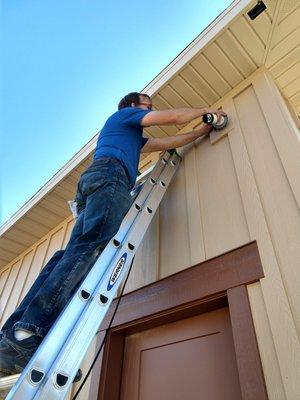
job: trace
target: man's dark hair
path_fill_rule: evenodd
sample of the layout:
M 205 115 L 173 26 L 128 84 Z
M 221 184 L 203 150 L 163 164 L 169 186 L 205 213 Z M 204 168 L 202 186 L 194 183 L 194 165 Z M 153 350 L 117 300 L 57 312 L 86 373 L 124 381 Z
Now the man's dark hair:
M 140 104 L 140 97 L 138 96 L 143 96 L 149 98 L 150 100 L 150 96 L 146 94 L 142 93 L 135 92 L 131 92 L 124 97 L 122 99 L 119 103 L 118 106 L 118 110 L 119 110 L 126 107 L 131 107 L 132 102 L 133 103 L 137 106 Z

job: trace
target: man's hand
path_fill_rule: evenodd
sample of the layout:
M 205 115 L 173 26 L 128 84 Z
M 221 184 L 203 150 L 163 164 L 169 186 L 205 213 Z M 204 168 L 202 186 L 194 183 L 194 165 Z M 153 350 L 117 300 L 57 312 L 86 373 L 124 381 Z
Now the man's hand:
M 192 131 L 192 133 L 197 133 L 195 134 L 199 133 L 199 137 L 202 136 L 209 134 L 213 129 L 212 125 L 206 124 L 203 123 L 203 124 L 200 129 Z
M 202 136 L 204 136 L 208 134 L 212 131 L 213 127 L 207 124 L 202 124 L 200 128 L 187 133 L 166 137 L 153 138 L 149 138 L 147 142 L 142 149 L 141 152 L 144 153 L 172 149 L 183 146 L 197 139 Z
M 179 125 L 184 124 L 191 121 L 196 118 L 202 117 L 205 113 L 213 113 L 218 115 L 218 122 L 221 116 L 226 116 L 225 112 L 221 110 L 215 110 L 208 108 L 179 108 L 177 109 L 172 109 L 157 111 L 152 111 L 148 113 L 142 118 L 141 123 L 142 127 L 165 125 Z
M 218 117 L 218 123 L 220 120 L 222 115 L 223 116 L 227 116 L 227 115 L 223 110 L 219 110 L 209 109 L 210 108 L 206 109 L 206 113 L 216 114 Z
M 221 109 L 216 109 L 218 110 L 207 108 L 206 111 L 206 113 L 213 113 L 218 115 L 218 116 L 220 115 L 227 116 L 227 113 Z

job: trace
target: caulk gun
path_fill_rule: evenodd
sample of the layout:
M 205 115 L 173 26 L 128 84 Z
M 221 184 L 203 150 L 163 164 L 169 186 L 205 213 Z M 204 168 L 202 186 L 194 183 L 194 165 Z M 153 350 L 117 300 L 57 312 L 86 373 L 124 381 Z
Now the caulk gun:
M 216 130 L 220 130 L 224 128 L 227 124 L 228 122 L 228 118 L 229 117 L 221 115 L 219 122 L 218 119 L 218 115 L 214 113 L 207 113 L 203 115 L 202 119 L 205 124 L 208 124 L 212 126 Z

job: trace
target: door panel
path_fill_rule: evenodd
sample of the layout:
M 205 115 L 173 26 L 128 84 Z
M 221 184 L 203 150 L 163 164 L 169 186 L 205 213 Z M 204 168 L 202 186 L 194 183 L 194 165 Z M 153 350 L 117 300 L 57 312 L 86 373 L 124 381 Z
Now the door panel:
M 123 368 L 121 394 L 121 400 L 151 400 L 155 399 L 168 400 L 241 400 L 241 395 L 231 329 L 228 307 L 218 310 L 164 325 L 126 337 Z

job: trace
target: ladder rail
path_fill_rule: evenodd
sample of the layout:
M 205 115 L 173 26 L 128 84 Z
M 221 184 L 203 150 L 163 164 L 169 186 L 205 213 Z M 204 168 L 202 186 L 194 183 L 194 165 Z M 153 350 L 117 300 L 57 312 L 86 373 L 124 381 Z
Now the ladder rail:
M 21 390 L 24 383 L 32 387 L 31 393 L 32 397 L 38 390 L 38 385 L 28 378 L 28 373 L 36 363 L 36 370 L 42 373 L 44 369 L 48 370 L 55 361 L 55 356 L 64 344 L 61 340 L 62 336 L 68 336 L 81 316 L 88 302 L 79 299 L 78 290 L 65 308 L 45 338 L 41 345 L 28 364 L 21 375 L 16 384 L 9 394 L 8 398 L 24 398 L 25 393 Z M 118 249 L 114 241 L 121 243 L 123 241 L 138 215 L 142 206 L 147 200 L 153 189 L 154 185 L 151 179 L 156 181 L 163 172 L 170 156 L 169 154 L 164 154 L 153 170 L 150 178 L 147 180 L 123 221 L 117 234 L 110 241 L 81 285 L 85 294 L 93 291 L 97 281 L 95 277 L 103 276 L 111 261 Z M 53 355 L 52 358 L 46 350 L 44 350 L 51 347 Z M 103 264 L 103 259 L 108 260 Z M 39 358 L 42 362 L 36 362 Z M 27 399 L 29 393 L 26 393 Z
M 146 205 L 141 211 L 138 218 L 134 222 L 134 228 L 142 227 L 142 229 L 132 229 L 111 263 L 106 273 L 101 279 L 91 302 L 78 322 L 50 370 L 47 375 L 48 379 L 45 384 L 40 390 L 41 394 L 38 393 L 34 399 L 44 400 L 49 399 L 63 399 L 70 387 L 77 370 L 85 355 L 88 348 L 102 321 L 93 317 L 102 313 L 102 320 L 103 320 L 125 275 L 149 225 L 170 182 L 179 164 L 172 160 L 168 167 L 165 169 L 157 184 L 157 188 L 150 195 Z M 125 259 L 121 271 L 111 287 L 109 277 L 114 276 L 114 272 L 122 259 Z M 66 377 L 63 385 L 59 386 L 55 378 L 59 375 Z M 99 299 L 102 295 L 106 300 L 103 304 Z M 118 279 L 119 284 L 116 283 Z
M 77 323 L 47 375 L 45 385 L 41 387 L 34 398 L 39 400 L 54 399 L 63 399 L 66 395 L 71 385 L 76 372 L 86 353 L 90 344 L 107 312 L 122 281 L 138 248 L 160 202 L 179 164 L 172 159 L 160 178 L 156 186 L 156 190 L 152 191 L 147 201 L 146 206 L 142 209 L 134 223 L 133 228 L 115 256 L 108 269 L 100 281 L 93 295 L 91 302 L 85 310 L 81 318 Z M 112 285 L 110 282 L 117 268 L 119 268 L 120 262 L 123 264 Z M 101 295 L 107 301 L 101 302 Z M 101 314 L 103 319 L 94 317 Z M 61 385 L 57 384 L 60 378 Z M 177 159 L 177 155 L 171 157 Z

